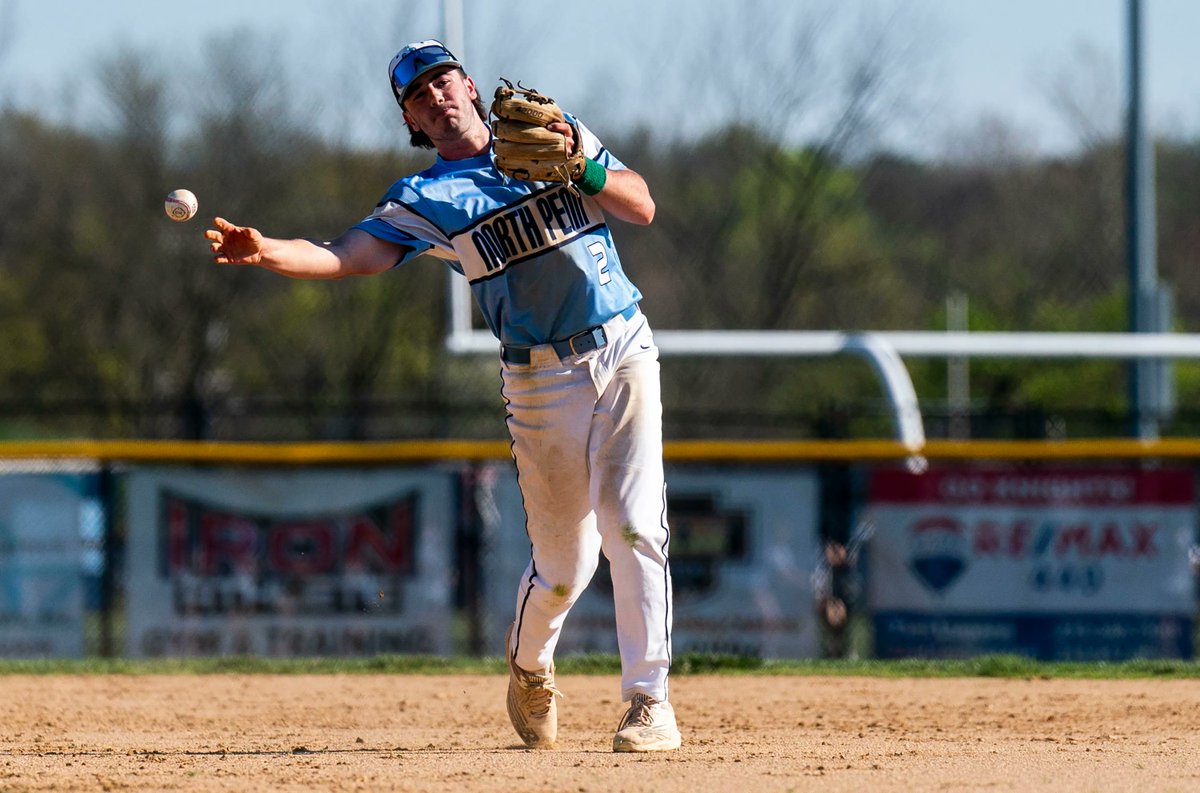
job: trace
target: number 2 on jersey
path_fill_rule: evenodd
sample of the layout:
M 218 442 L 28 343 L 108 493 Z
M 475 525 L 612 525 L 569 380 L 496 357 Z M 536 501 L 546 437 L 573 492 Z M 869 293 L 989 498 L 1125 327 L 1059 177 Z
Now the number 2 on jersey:
M 603 244 L 599 242 L 593 242 L 588 247 L 589 252 L 592 254 L 596 261 L 599 276 L 598 283 L 602 286 L 611 282 L 611 275 L 608 269 L 608 264 L 607 255 Z

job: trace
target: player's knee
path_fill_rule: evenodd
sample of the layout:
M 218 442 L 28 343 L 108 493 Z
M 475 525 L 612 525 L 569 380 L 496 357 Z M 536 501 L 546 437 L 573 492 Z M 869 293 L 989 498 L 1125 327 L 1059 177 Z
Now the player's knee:
M 639 523 L 631 519 L 614 522 L 615 529 L 605 538 L 604 547 L 605 556 L 613 563 L 618 558 L 630 555 L 647 557 L 659 562 L 665 561 L 668 535 L 665 529 L 658 523 Z

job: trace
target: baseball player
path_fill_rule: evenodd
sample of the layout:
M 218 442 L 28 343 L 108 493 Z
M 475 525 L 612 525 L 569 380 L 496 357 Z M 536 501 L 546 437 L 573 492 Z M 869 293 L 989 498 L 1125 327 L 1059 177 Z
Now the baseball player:
M 424 253 L 439 257 L 467 279 L 487 324 L 499 340 L 502 389 L 532 554 L 518 587 L 514 620 L 504 642 L 510 671 L 506 706 L 515 729 L 528 747 L 551 748 L 558 737 L 554 652 L 568 612 L 591 580 L 602 551 L 610 562 L 622 673 L 622 698 L 630 704 L 615 732 L 613 751 L 654 751 L 678 748 L 681 738 L 668 697 L 672 610 L 663 465 L 658 352 L 649 324 L 639 308 L 641 293 L 624 273 L 606 217 L 647 225 L 656 209 L 644 179 L 621 163 L 577 118 L 548 124 L 572 153 L 583 152 L 586 166 L 568 182 L 540 182 L 511 178 L 496 168 L 492 131 L 476 85 L 453 54 L 437 40 L 426 40 L 403 47 L 388 65 L 392 88 L 415 146 L 437 150 L 433 166 L 395 182 L 367 218 L 330 241 L 272 239 L 218 217 L 205 234 L 217 263 L 257 265 L 294 278 L 335 278 L 386 272 Z

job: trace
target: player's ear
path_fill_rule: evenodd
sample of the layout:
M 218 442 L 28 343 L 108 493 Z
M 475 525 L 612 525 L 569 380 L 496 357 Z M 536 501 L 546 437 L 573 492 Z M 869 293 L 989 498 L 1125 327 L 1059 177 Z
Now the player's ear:
M 468 96 L 473 100 L 478 98 L 478 94 L 475 83 L 472 77 L 464 73 L 464 84 L 466 85 L 468 92 Z
M 402 110 L 403 119 L 411 132 L 417 132 L 421 131 L 419 126 L 413 117 L 409 114 L 407 110 Z

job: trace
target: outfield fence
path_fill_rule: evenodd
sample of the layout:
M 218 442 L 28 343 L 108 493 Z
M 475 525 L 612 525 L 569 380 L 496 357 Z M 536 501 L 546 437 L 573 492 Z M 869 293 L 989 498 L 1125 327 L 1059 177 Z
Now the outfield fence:
M 1197 620 L 1197 486 L 1200 440 L 1097 439 L 1065 441 L 929 441 L 919 450 L 930 466 L 921 473 L 907 466 L 914 449 L 895 441 L 676 441 L 665 444 L 675 603 L 675 650 L 765 657 L 955 657 L 1008 652 L 1048 660 L 1117 660 L 1139 657 L 1193 658 Z M 516 583 L 528 560 L 522 505 L 506 440 L 280 444 L 153 441 L 39 441 L 0 443 L 0 657 L 368 656 L 382 654 L 491 655 L 513 611 Z M 559 652 L 616 652 L 610 582 L 603 559 L 595 580 L 572 610 Z

